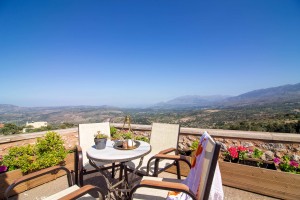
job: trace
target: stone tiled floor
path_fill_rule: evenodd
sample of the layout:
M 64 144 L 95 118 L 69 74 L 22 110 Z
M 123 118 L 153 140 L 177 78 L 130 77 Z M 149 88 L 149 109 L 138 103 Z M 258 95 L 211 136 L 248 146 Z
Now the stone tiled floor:
M 56 180 L 35 188 L 25 192 L 17 196 L 12 197 L 11 199 L 25 200 L 42 199 L 47 196 L 51 194 L 55 193 L 67 187 L 67 182 L 66 177 L 61 177 Z M 225 186 L 223 186 L 225 198 L 225 200 L 274 200 L 274 198 L 268 197 L 261 195 L 241 190 Z M 90 184 L 95 185 L 105 190 L 106 188 L 104 180 L 98 173 L 87 175 L 86 175 L 84 180 L 85 184 Z M 177 177 L 173 174 L 168 173 L 164 173 L 159 176 L 161 176 L 169 178 L 173 178 Z

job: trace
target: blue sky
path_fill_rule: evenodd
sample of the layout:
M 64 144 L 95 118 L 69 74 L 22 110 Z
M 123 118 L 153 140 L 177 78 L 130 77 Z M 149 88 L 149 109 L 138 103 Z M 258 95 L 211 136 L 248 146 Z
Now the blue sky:
M 0 2 L 0 103 L 29 106 L 94 105 L 107 105 L 124 106 L 145 105 L 169 100 L 182 95 L 236 95 L 256 89 L 299 83 L 300 77 L 300 1 L 296 0 L 260 0 L 180 1 L 176 0 L 98 1 L 55 0 L 47 1 L 6 1 Z

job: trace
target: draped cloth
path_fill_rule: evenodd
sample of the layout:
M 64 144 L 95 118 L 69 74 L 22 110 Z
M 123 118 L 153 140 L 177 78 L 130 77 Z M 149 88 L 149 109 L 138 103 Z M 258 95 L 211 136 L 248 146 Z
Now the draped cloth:
M 195 157 L 192 161 L 192 166 L 190 171 L 187 177 L 182 183 L 188 186 L 193 193 L 197 195 L 199 187 L 201 180 L 201 176 L 203 168 L 203 164 L 205 159 L 205 152 L 206 146 L 208 142 L 209 134 L 206 132 L 204 132 L 200 139 L 195 155 Z M 212 184 L 210 193 L 209 200 L 223 200 L 224 196 L 222 185 L 221 175 L 220 172 L 218 164 L 217 164 Z M 190 196 L 185 193 L 181 192 L 178 192 L 170 191 L 167 197 L 168 200 L 190 200 L 191 198 Z

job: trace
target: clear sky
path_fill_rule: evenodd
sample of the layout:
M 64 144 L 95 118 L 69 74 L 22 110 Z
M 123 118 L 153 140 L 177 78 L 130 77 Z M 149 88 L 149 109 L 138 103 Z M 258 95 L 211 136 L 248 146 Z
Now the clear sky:
M 39 0 L 35 1 L 25 0 L 0 0 L 0 104 L 12 104 L 22 106 L 100 105 L 128 106 L 150 104 L 168 100 L 183 95 L 238 95 L 252 90 L 296 83 L 300 83 L 300 0 L 222 0 L 218 1 L 150 0 L 111 0 L 107 1 L 91 0 Z

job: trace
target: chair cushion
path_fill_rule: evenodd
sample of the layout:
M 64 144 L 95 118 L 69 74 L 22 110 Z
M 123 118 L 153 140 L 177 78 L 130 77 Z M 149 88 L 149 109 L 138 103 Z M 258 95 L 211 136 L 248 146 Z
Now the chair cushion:
M 78 189 L 80 188 L 76 185 L 74 185 L 70 187 L 57 193 L 45 198 L 42 199 L 45 200 L 56 200 L 66 195 L 71 193 L 72 192 L 73 192 Z M 85 194 L 85 195 L 77 199 L 83 200 L 87 200 L 92 199 L 90 200 L 94 199 L 92 200 L 96 199 L 94 198 L 88 194 Z
M 165 200 L 168 194 L 169 190 L 156 189 L 143 187 L 142 188 L 138 188 L 134 194 L 133 195 L 133 199 L 140 200 L 148 200 L 146 199 L 153 200 Z M 181 183 L 182 180 L 166 178 L 156 177 L 152 177 L 146 176 L 141 180 L 148 180 L 165 181 L 179 183 Z
M 141 166 L 139 166 L 140 159 L 133 160 L 129 162 L 126 163 L 126 166 L 133 170 L 138 166 L 137 171 L 145 175 L 147 174 L 147 165 L 148 161 L 151 157 L 155 155 L 156 154 L 151 153 L 147 155 L 144 158 Z M 169 160 L 163 159 L 164 160 L 160 160 L 158 170 L 162 169 L 168 166 L 173 164 L 174 162 L 173 160 Z M 153 175 L 154 170 L 154 166 L 155 160 L 152 160 L 150 163 L 150 167 L 149 174 L 150 176 Z

